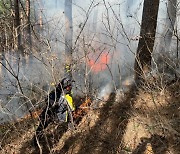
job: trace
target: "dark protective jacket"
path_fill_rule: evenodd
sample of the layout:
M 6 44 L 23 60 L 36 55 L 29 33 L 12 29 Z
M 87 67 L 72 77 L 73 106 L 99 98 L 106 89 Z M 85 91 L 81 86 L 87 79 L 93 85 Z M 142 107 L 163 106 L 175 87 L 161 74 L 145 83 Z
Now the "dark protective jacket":
M 62 92 L 61 88 L 57 87 L 55 88 L 57 89 L 55 89 L 49 93 L 49 94 L 45 101 L 47 102 L 47 106 L 48 104 L 50 108 L 55 105 L 55 103 L 59 101 L 60 95 L 61 97 Z
M 45 101 L 46 101 L 46 106 L 42 112 L 39 118 L 40 118 L 40 122 L 38 128 L 37 127 L 36 132 L 37 138 L 40 138 L 42 136 L 43 132 L 43 131 L 49 124 L 50 123 L 57 119 L 60 122 L 69 122 L 67 121 L 72 119 L 67 118 L 70 116 L 68 116 L 70 112 L 75 110 L 75 108 L 74 104 L 73 99 L 70 93 L 69 93 L 65 90 L 62 91 L 61 88 L 60 89 L 58 85 L 55 90 L 51 91 L 49 95 L 47 97 Z M 35 140 L 34 140 L 36 144 L 36 139 L 36 138 L 34 138 Z
M 68 120 L 68 116 L 70 113 L 71 112 L 75 110 L 75 107 L 72 96 L 71 94 L 62 94 L 59 99 L 58 103 L 57 116 L 59 121 L 67 122 Z
M 67 122 L 68 120 L 68 112 L 74 111 L 75 110 L 75 106 L 73 100 L 72 95 L 65 90 L 63 92 L 60 88 L 56 87 L 56 89 L 50 92 L 50 93 L 46 99 L 48 110 L 50 110 L 50 112 L 48 113 L 52 114 L 48 116 L 53 117 L 51 116 L 56 117 L 57 117 L 59 121 L 62 121 Z

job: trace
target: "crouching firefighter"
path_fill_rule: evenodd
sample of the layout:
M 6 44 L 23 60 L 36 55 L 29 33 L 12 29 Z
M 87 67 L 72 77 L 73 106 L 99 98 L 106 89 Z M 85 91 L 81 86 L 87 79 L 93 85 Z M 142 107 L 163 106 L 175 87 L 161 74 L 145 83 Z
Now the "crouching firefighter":
M 57 121 L 61 123 L 62 123 L 66 122 L 67 124 L 71 122 L 73 125 L 72 112 L 75 111 L 75 107 L 71 93 L 72 85 L 72 80 L 68 79 L 69 78 L 64 78 L 57 86 L 55 89 L 56 90 L 51 91 L 45 101 L 46 101 L 46 106 L 39 117 L 40 121 L 38 128 L 36 130 L 36 135 L 34 138 L 35 143 L 37 143 L 36 141 L 42 138 L 43 136 L 43 130 L 52 122 Z

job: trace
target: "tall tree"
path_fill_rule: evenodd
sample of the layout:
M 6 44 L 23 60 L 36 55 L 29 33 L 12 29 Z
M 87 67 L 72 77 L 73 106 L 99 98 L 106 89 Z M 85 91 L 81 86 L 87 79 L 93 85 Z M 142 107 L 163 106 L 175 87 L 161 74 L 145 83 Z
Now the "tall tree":
M 172 35 L 173 35 L 174 27 L 176 19 L 176 15 L 177 9 L 176 10 L 177 6 L 176 6 L 177 4 L 177 0 L 168 0 L 167 13 L 166 24 L 167 26 L 165 40 L 166 46 L 168 49 L 168 51 L 170 46 Z
M 165 23 L 165 27 L 163 32 L 163 36 L 161 40 L 160 45 L 159 51 L 162 52 L 160 51 L 164 52 L 165 51 L 169 52 L 171 43 L 171 41 L 173 34 L 175 24 L 177 11 L 177 0 L 168 0 L 167 3 L 167 14 Z
M 66 27 L 65 34 L 65 54 L 66 58 L 65 65 L 65 72 L 69 78 L 70 77 L 72 76 L 71 68 L 72 58 L 72 43 L 73 31 L 72 16 L 72 0 L 65 0 L 65 29 Z
M 13 42 L 12 35 L 13 37 L 12 32 L 13 27 L 12 24 L 12 18 L 13 20 L 11 12 L 12 6 L 10 2 L 12 1 L 8 1 L 2 0 L 0 2 L 0 50 L 2 51 L 6 51 L 4 50 L 9 49 L 12 44 L 9 42 Z
M 15 15 L 14 20 L 14 25 L 16 36 L 16 40 L 15 45 L 17 48 L 19 50 L 21 46 L 22 40 L 21 42 L 22 35 L 21 37 L 20 26 L 21 26 L 20 19 L 19 4 L 19 0 L 14 0 L 14 11 Z
M 151 65 L 152 55 L 155 38 L 157 22 L 158 11 L 159 5 L 159 0 L 144 0 L 143 12 L 142 17 L 141 29 L 140 34 L 141 38 L 140 38 L 139 42 L 135 59 L 134 70 L 135 68 L 135 79 L 136 83 L 137 83 L 144 80 L 144 74 L 150 71 L 151 71 Z
M 30 11 L 31 5 L 30 0 L 26 0 L 26 14 L 27 22 L 26 20 L 27 24 L 27 31 L 26 29 L 27 33 L 27 39 L 29 43 L 29 44 L 31 48 L 32 43 L 31 36 L 31 26 L 30 15 Z

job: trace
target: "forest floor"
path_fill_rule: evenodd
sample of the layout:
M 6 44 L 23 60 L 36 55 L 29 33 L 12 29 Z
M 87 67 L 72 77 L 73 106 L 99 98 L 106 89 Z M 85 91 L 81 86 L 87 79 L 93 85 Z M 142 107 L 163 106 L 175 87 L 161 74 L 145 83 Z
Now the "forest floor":
M 32 139 L 34 135 L 35 126 L 33 125 L 34 121 L 32 120 L 25 121 L 12 125 L 0 127 L 1 134 L 0 145 L 0 153 L 14 154 L 45 153 L 66 154 L 64 153 L 73 154 L 129 154 L 162 154 L 166 153 L 171 154 L 180 154 L 180 80 L 174 82 L 163 84 L 150 83 L 150 82 L 138 89 L 134 88 L 129 89 L 129 91 L 123 95 L 112 93 L 107 101 L 101 103 L 102 105 L 98 108 L 89 108 L 88 112 L 81 120 L 74 131 L 62 125 L 53 124 L 48 127 L 46 131 L 46 138 L 40 143 L 40 147 L 35 147 Z M 37 124 L 37 119 L 35 123 Z

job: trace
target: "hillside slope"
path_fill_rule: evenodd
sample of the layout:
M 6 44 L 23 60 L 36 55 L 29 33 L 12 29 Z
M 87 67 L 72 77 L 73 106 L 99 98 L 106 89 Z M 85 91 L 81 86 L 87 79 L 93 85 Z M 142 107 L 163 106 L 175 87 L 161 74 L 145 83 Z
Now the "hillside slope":
M 80 154 L 99 154 L 103 153 L 110 154 L 120 153 L 145 154 L 154 154 L 167 153 L 176 154 L 180 153 L 180 81 L 170 83 L 169 85 L 163 85 L 149 84 L 145 85 L 138 90 L 134 88 L 130 89 L 129 92 L 119 97 L 119 94 L 112 93 L 106 102 L 101 102 L 101 107 L 97 108 L 90 107 L 88 113 L 85 115 L 77 126 L 75 130 L 68 130 L 66 126 L 54 124 L 50 125 L 46 131 L 47 143 L 45 139 L 43 141 L 40 148 L 35 148 L 32 140 L 34 132 L 34 127 L 32 124 L 22 123 L 18 125 L 18 127 L 13 126 L 13 130 L 6 128 L 5 133 L 5 137 L 1 139 L 1 148 L 0 153 L 16 154 L 33 153 L 54 153 L 61 154 L 65 153 Z M 7 136 L 11 137 L 11 142 Z

